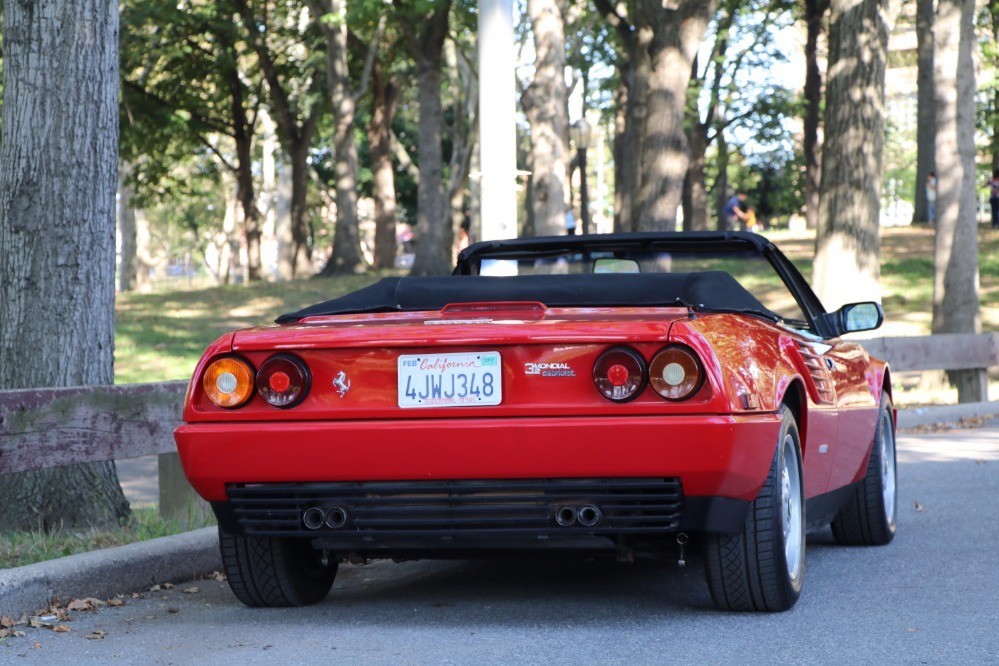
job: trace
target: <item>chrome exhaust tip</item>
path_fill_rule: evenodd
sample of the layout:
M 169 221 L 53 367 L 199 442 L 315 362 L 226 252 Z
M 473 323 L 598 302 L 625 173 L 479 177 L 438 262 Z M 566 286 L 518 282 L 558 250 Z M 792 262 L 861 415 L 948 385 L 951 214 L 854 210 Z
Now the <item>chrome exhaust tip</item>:
M 599 508 L 593 505 L 583 505 L 578 511 L 578 519 L 581 526 L 588 527 L 592 527 L 598 524 L 602 518 L 602 513 Z
M 315 507 L 311 507 L 304 512 L 302 518 L 304 526 L 311 530 L 316 530 L 323 526 L 326 517 L 322 509 Z
M 574 525 L 577 519 L 577 511 L 575 507 L 569 506 L 560 506 L 555 513 L 555 522 L 562 527 L 568 527 Z
M 342 507 L 333 507 L 326 512 L 325 524 L 332 529 L 339 529 L 345 526 L 348 521 L 348 514 Z

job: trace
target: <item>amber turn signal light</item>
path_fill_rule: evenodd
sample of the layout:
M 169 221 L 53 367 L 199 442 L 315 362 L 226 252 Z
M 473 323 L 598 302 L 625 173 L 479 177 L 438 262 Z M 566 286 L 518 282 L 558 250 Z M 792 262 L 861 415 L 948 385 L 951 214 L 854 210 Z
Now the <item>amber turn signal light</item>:
M 701 386 L 704 380 L 704 373 L 703 368 L 696 354 L 689 348 L 679 345 L 672 345 L 661 350 L 653 357 L 649 367 L 649 380 L 652 388 L 664 398 L 673 401 L 683 400 L 692 396 Z
M 202 385 L 205 395 L 217 406 L 225 408 L 234 408 L 239 407 L 246 403 L 253 394 L 254 390 L 254 372 L 251 366 L 245 361 L 237 357 L 224 357 L 211 363 L 204 373 Z

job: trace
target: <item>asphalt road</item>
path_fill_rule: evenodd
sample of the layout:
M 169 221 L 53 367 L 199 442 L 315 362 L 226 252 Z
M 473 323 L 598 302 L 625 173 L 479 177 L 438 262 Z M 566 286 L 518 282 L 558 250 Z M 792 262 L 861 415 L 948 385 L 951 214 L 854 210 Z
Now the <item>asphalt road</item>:
M 25 636 L 0 642 L 1 663 L 140 663 L 144 664 L 349 663 L 373 664 L 528 663 L 863 663 L 998 664 L 999 656 L 999 427 L 902 436 L 899 443 L 900 506 L 898 535 L 889 547 L 847 548 L 835 545 L 828 531 L 809 537 L 805 590 L 795 609 L 778 615 L 730 614 L 713 611 L 700 558 L 695 555 L 682 570 L 673 561 L 630 564 L 542 561 L 376 563 L 342 567 L 332 594 L 321 604 L 304 609 L 266 610 L 244 608 L 221 581 L 194 581 L 94 612 L 73 612 L 65 633 L 27 628 Z M 103 638 L 87 639 L 85 635 L 105 631 Z

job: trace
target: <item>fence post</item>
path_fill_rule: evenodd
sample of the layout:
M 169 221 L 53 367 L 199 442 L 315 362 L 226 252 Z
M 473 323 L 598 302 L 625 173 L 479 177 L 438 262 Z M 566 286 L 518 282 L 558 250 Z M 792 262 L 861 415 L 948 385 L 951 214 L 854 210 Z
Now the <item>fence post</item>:
M 179 524 L 187 526 L 201 526 L 212 521 L 214 517 L 210 505 L 198 496 L 185 477 L 178 455 L 176 452 L 159 454 L 158 459 L 159 493 L 159 511 L 162 518 L 176 520 Z

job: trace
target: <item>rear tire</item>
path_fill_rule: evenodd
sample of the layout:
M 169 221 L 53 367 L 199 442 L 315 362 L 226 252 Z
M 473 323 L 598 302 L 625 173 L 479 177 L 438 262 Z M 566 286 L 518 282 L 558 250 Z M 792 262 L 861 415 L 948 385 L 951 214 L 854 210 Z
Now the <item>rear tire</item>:
M 706 574 L 711 595 L 718 609 L 734 611 L 783 611 L 791 608 L 799 597 L 803 583 L 805 547 L 805 511 L 800 443 L 796 423 L 787 406 L 780 406 L 781 427 L 771 468 L 758 496 L 752 503 L 742 532 L 735 535 L 718 534 L 709 536 L 706 541 Z
M 224 533 L 220 527 L 219 540 L 223 566 L 231 589 L 239 600 L 250 607 L 285 607 L 311 605 L 323 599 L 329 593 L 338 569 L 338 562 L 334 559 L 326 566 L 321 565 L 319 552 L 312 548 L 307 540 L 236 535 Z
M 897 486 L 896 481 L 896 457 L 894 423 L 890 398 L 883 393 L 869 462 L 864 479 L 857 485 L 848 502 L 838 513 L 831 523 L 833 534 L 839 543 L 847 545 L 886 545 L 893 539 L 896 529 Z

